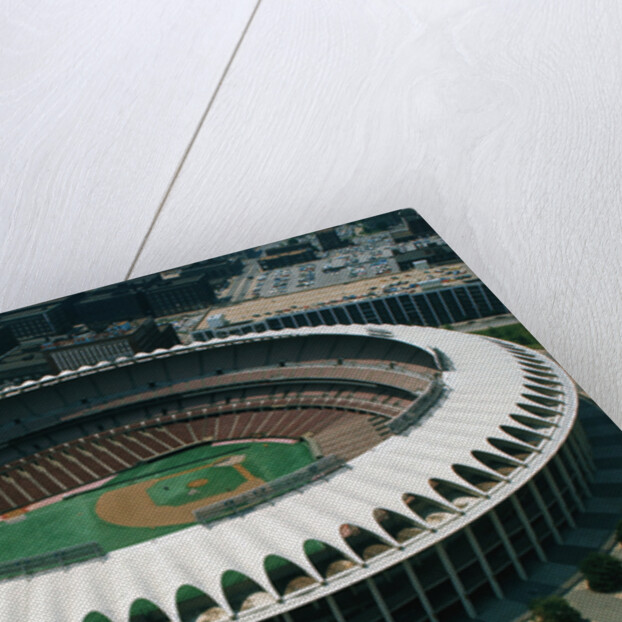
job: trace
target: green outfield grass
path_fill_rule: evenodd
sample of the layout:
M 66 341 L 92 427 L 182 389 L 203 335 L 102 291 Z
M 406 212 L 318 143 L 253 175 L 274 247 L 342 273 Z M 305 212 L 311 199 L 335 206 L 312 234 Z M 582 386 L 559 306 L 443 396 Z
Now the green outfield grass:
M 314 460 L 305 442 L 293 444 L 273 443 L 247 443 L 214 447 L 208 445 L 197 447 L 166 457 L 154 462 L 140 465 L 120 474 L 105 486 L 27 513 L 22 521 L 9 524 L 0 521 L 0 562 L 36 555 L 95 540 L 108 552 L 180 530 L 195 523 L 167 527 L 145 528 L 125 527 L 109 523 L 99 518 L 95 511 L 96 502 L 103 493 L 142 481 L 176 474 L 229 455 L 243 454 L 247 457 L 241 465 L 254 476 L 269 481 L 298 469 Z M 147 492 L 157 505 L 180 505 L 235 488 L 243 479 L 234 468 L 221 466 L 205 468 L 157 482 Z M 207 483 L 197 488 L 189 488 L 188 483 L 205 478 Z M 197 490 L 196 494 L 189 495 L 189 490 Z
M 482 335 L 508 341 L 534 349 L 543 349 L 543 347 L 523 325 L 518 323 L 501 326 L 493 327 L 474 332 L 474 334 Z

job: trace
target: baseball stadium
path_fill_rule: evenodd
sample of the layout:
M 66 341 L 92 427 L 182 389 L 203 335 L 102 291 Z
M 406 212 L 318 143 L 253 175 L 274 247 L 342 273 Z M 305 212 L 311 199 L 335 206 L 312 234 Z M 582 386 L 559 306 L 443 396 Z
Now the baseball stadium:
M 335 326 L 279 330 L 173 347 L 42 378 L 0 390 L 0 620 L 91 622 L 212 622 L 234 620 L 289 622 L 416 622 L 477 618 L 480 599 L 503 596 L 506 582 L 526 578 L 528 563 L 546 559 L 546 546 L 561 542 L 561 532 L 583 508 L 594 472 L 590 449 L 578 419 L 578 393 L 567 373 L 542 353 L 492 338 L 420 326 Z

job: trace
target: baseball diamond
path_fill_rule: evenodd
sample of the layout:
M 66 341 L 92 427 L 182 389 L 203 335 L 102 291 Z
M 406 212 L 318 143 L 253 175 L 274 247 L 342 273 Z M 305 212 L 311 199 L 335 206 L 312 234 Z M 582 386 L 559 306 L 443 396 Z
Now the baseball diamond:
M 496 339 L 427 327 L 335 325 L 273 331 L 179 346 L 50 376 L 0 390 L 0 563 L 88 543 L 107 554 L 38 573 L 0 580 L 0 616 L 9 619 L 21 602 L 24 621 L 63 620 L 70 622 L 211 622 L 237 619 L 282 622 L 410 622 L 476 618 L 482 597 L 502 597 L 505 582 L 527 577 L 530 559 L 546 559 L 546 549 L 584 506 L 593 471 L 590 449 L 577 416 L 579 401 L 574 383 L 557 364 L 540 352 Z M 334 456 L 343 467 L 314 478 L 305 477 L 281 494 L 269 490 L 271 481 L 310 468 L 324 456 Z M 239 495 L 245 510 L 197 524 L 194 511 L 230 499 L 234 509 Z M 60 591 L 73 595 L 60 601 L 50 596 Z
M 215 447 L 208 445 L 202 445 L 131 468 L 108 481 L 102 486 L 22 513 L 23 520 L 0 522 L 0 562 L 11 561 L 23 557 L 76 545 L 95 539 L 107 551 L 154 538 L 196 522 L 191 511 L 214 502 L 234 496 L 299 468 L 313 460 L 307 446 L 303 441 L 296 443 L 245 443 Z M 196 474 L 209 474 L 209 479 L 192 494 L 195 487 L 187 485 L 199 481 Z

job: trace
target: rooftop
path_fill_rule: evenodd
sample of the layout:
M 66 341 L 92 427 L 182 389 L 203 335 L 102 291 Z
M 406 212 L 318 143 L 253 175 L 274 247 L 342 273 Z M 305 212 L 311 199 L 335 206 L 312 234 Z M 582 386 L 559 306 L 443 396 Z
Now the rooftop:
M 114 323 L 108 326 L 105 330 L 98 332 L 87 330 L 64 338 L 56 339 L 42 343 L 41 350 L 50 350 L 87 343 L 102 341 L 128 336 L 137 330 L 141 325 L 145 323 L 145 319 L 135 321 L 126 321 Z

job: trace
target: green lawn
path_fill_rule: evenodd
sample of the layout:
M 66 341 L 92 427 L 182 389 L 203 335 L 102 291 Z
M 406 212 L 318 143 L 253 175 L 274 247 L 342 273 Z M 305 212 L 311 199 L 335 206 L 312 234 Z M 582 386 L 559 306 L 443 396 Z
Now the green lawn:
M 501 326 L 488 328 L 484 330 L 474 332 L 474 334 L 483 335 L 512 342 L 521 345 L 534 349 L 543 349 L 543 347 L 523 325 L 518 323 Z
M 243 465 L 255 476 L 268 481 L 298 469 L 314 460 L 305 442 L 295 444 L 273 443 L 248 443 L 214 447 L 207 445 L 196 447 L 151 463 L 140 465 L 120 474 L 105 486 L 30 512 L 19 522 L 11 524 L 0 522 L 0 562 L 36 555 L 95 540 L 108 552 L 180 530 L 192 524 L 153 528 L 138 528 L 115 525 L 102 520 L 95 514 L 95 505 L 100 495 L 104 492 L 146 479 L 165 476 L 190 469 L 212 461 L 221 456 L 244 453 L 247 457 Z M 187 495 L 189 481 L 204 478 L 208 480 L 207 488 L 211 485 L 210 495 L 231 485 L 239 474 L 232 467 L 211 467 L 156 483 L 152 498 L 158 504 L 179 505 L 201 497 Z M 168 492 L 162 488 L 167 481 L 171 483 Z M 209 496 L 200 492 L 200 496 Z
M 232 467 L 209 467 L 181 474 L 175 477 L 157 482 L 146 491 L 155 504 L 161 506 L 179 506 L 198 499 L 210 497 L 221 493 L 233 491 L 245 482 L 245 478 Z

